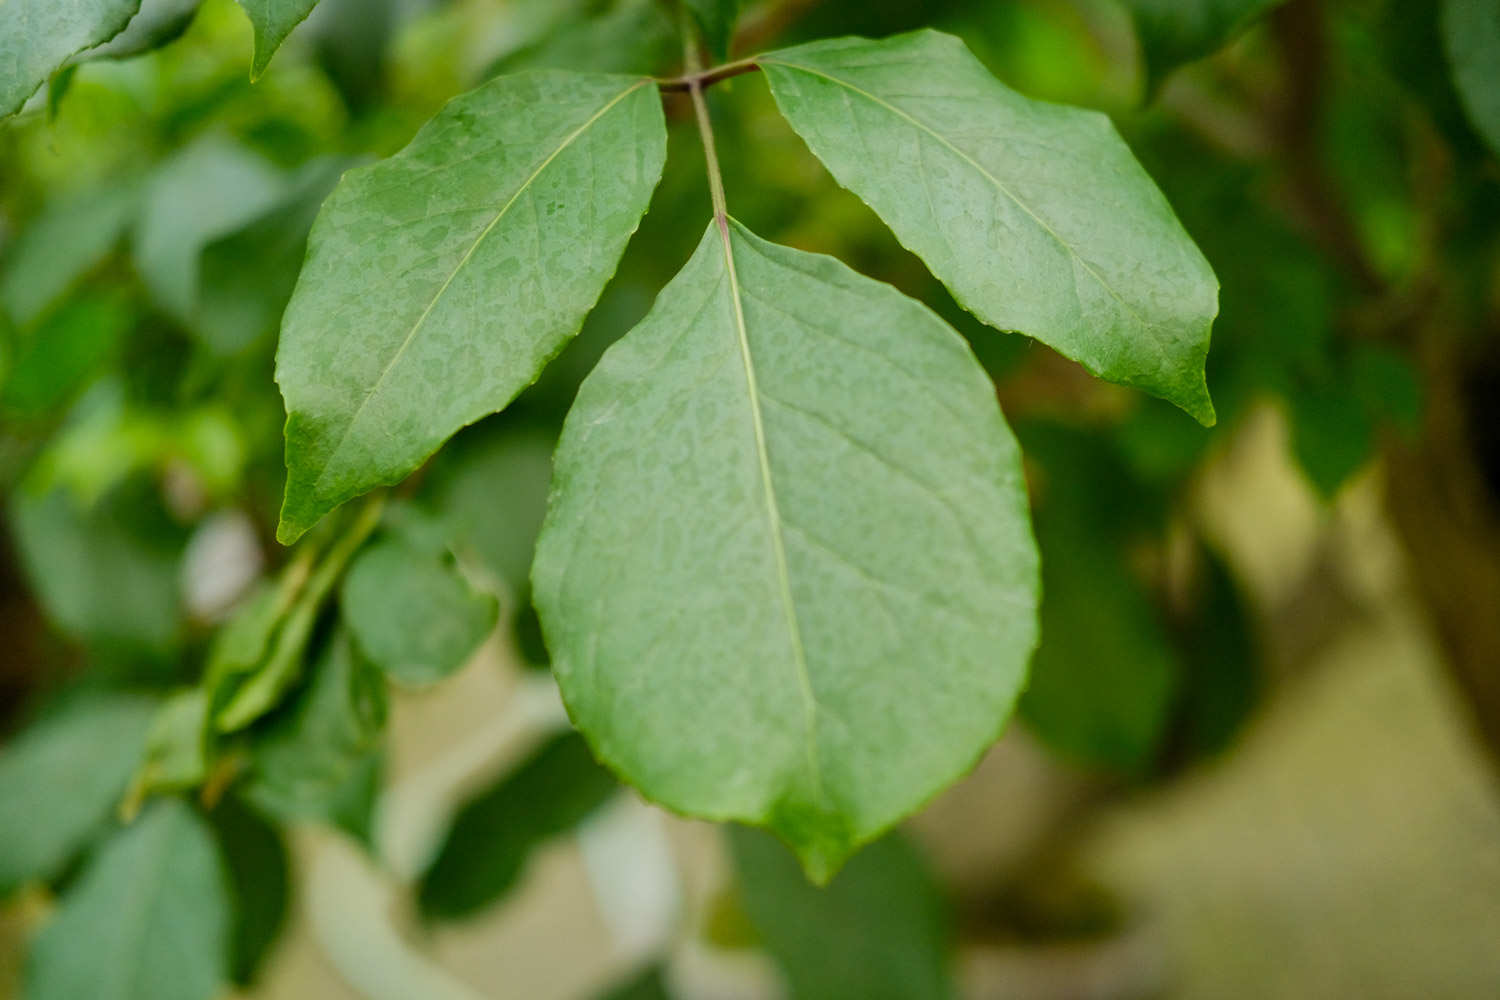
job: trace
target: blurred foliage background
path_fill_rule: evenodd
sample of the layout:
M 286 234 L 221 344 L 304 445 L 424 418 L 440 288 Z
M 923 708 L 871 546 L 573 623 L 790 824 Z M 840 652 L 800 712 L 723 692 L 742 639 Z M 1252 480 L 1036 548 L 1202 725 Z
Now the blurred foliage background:
M 1221 422 L 1207 431 L 1165 404 L 1100 382 L 1036 343 L 990 331 L 966 315 L 858 199 L 838 188 L 779 117 L 760 79 L 745 75 L 711 91 L 731 210 L 766 238 L 840 258 L 928 303 L 971 339 L 1025 448 L 1044 572 L 1043 640 L 1017 724 L 976 773 L 817 892 L 774 841 L 663 816 L 623 792 L 564 728 L 526 589 L 531 549 L 546 498 L 552 442 L 580 380 L 689 256 L 709 206 L 687 101 L 668 96 L 672 160 L 647 218 L 584 332 L 513 407 L 459 435 L 402 494 L 386 521 L 415 538 L 437 535 L 502 606 L 501 627 L 462 674 L 434 692 L 387 692 L 321 632 L 305 686 L 249 736 L 250 777 L 229 757 L 190 806 L 149 807 L 135 842 L 113 832 L 160 699 L 198 677 L 225 617 L 288 559 L 272 540 L 281 485 L 281 402 L 271 378 L 277 328 L 316 208 L 347 166 L 397 151 L 446 100 L 495 74 L 545 66 L 676 74 L 681 55 L 670 15 L 654 0 L 323 0 L 258 83 L 249 81 L 250 25 L 231 0 L 150 0 L 126 36 L 59 74 L 0 135 L 0 726 L 0 995 L 68 996 L 34 980 L 64 926 L 74 949 L 150 955 L 91 867 L 113 851 L 138 878 L 148 834 L 171 845 L 178 809 L 208 818 L 219 858 L 176 852 L 186 914 L 222 931 L 225 969 L 247 997 L 497 997 L 1489 997 L 1500 987 L 1500 426 L 1500 164 L 1475 94 L 1500 92 L 1500 62 L 1467 66 L 1469 87 L 1457 90 L 1440 5 L 1389 0 L 1291 0 L 1205 44 L 1163 31 L 1162 4 L 1136 0 L 774 0 L 747 6 L 735 53 L 836 34 L 882 35 L 928 25 L 960 35 L 1000 79 L 1029 95 L 1108 111 L 1214 266 L 1223 288 L 1208 374 Z

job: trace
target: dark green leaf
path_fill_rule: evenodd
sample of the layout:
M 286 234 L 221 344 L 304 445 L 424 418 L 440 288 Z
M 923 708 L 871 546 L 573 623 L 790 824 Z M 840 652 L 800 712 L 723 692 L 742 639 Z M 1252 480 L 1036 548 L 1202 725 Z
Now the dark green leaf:
M 11 419 L 34 419 L 51 415 L 74 398 L 116 355 L 136 316 L 123 296 L 105 292 L 91 293 L 57 307 L 28 330 L 18 333 L 10 371 L 0 390 L 0 414 Z
M 110 39 L 123 30 L 140 7 L 141 0 L 8 0 L 0 5 L 0 117 L 16 113 L 41 85 L 74 54 Z
M 552 739 L 494 785 L 467 802 L 457 814 L 438 856 L 422 879 L 418 898 L 424 914 L 434 918 L 451 919 L 466 916 L 503 897 L 515 884 L 532 852 L 550 839 L 575 828 L 619 788 L 611 776 L 595 762 L 585 742 L 574 733 Z
M 771 838 L 752 830 L 731 827 L 729 834 L 742 903 L 762 941 L 788 978 L 792 996 L 804 1000 L 939 1000 L 955 995 L 949 976 L 950 944 L 944 903 L 939 890 L 915 849 L 898 835 L 882 839 L 855 856 L 826 888 L 814 888 L 803 879 L 791 855 Z
M 1492 0 L 1443 0 L 1442 15 L 1443 36 L 1453 78 L 1470 121 L 1494 152 L 1500 156 L 1500 4 Z
M 959 335 L 919 304 L 831 259 L 771 245 L 736 224 L 709 227 L 695 255 L 641 324 L 610 350 L 580 390 L 558 448 L 552 502 L 534 567 L 535 599 L 570 715 L 603 760 L 656 801 L 691 815 L 769 825 L 797 849 L 812 877 L 825 881 L 845 858 L 968 769 L 1000 731 L 1022 682 L 1035 637 L 1036 567 L 1018 451 L 996 403 L 993 386 Z
M 1226 44 L 1249 25 L 1286 0 L 1123 0 L 1135 23 L 1150 88 L 1154 89 L 1163 77 L 1178 66 L 1210 55 Z
M 213 834 L 195 810 L 175 799 L 156 802 L 141 818 L 106 842 L 65 897 L 55 917 L 44 927 L 31 950 L 26 977 L 26 1000 L 75 1000 L 106 997 L 115 1000 L 214 1000 L 227 983 L 231 910 L 229 889 Z
M 276 374 L 287 403 L 287 490 L 278 537 L 289 543 L 335 506 L 378 485 L 399 481 L 460 428 L 505 406 L 576 332 L 613 270 L 658 181 L 665 153 L 665 129 L 659 97 L 650 79 L 547 71 L 500 78 L 452 102 L 397 157 L 347 174 L 315 223 L 305 266 L 283 324 Z
M 495 626 L 499 606 L 493 597 L 475 592 L 453 565 L 398 541 L 387 541 L 368 548 L 355 560 L 344 582 L 341 603 L 343 616 L 362 652 L 393 680 L 406 685 L 426 685 L 444 679 L 466 663 Z
M 300 820 L 330 820 L 341 795 L 357 780 L 370 758 L 378 753 L 386 715 L 384 680 L 376 670 L 359 655 L 345 632 L 336 633 L 311 671 L 309 683 L 290 706 L 255 737 L 250 774 L 242 790 L 248 801 L 285 822 Z
M 129 776 L 140 758 L 156 704 L 151 699 L 120 695 L 79 701 L 48 715 L 15 738 L 0 754 L 0 866 L 0 897 L 28 881 L 53 879 L 105 821 L 124 794 Z
M 274 54 L 294 28 L 308 16 L 319 0 L 238 0 L 252 23 L 255 39 L 255 48 L 251 75 L 253 79 L 259 78 L 265 70 Z
M 735 24 L 740 13 L 741 0 L 686 0 L 687 6 L 691 10 L 701 29 L 711 52 L 717 58 L 721 59 L 727 56 L 733 39 Z
M 251 983 L 286 919 L 290 892 L 290 860 L 281 836 L 275 827 L 232 795 L 222 801 L 209 815 L 225 859 L 235 902 L 230 967 L 233 980 L 242 986 Z
M 997 82 L 956 37 L 925 31 L 876 42 L 856 38 L 817 42 L 759 58 L 781 111 L 839 182 L 864 199 L 967 308 L 990 325 L 1037 338 L 1104 378 L 1145 390 L 1175 403 L 1207 425 L 1215 419 L 1202 371 L 1217 305 L 1217 283 L 1211 269 L 1105 115 L 1029 100 Z

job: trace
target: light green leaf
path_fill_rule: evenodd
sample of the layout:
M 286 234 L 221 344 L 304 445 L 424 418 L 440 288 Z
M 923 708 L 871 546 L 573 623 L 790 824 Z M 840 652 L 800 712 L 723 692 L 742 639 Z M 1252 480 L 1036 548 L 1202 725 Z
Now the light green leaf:
M 1207 425 L 1215 418 L 1203 375 L 1210 327 L 1217 310 L 1217 284 L 1211 269 L 1109 121 L 1100 113 L 1029 100 L 996 81 L 958 38 L 924 30 L 882 41 L 838 39 L 793 48 L 758 58 L 783 113 L 839 182 L 864 199 L 970 311 L 990 325 L 1039 339 L 1102 377 L 1167 398 Z
M 451 102 L 400 155 L 346 175 L 315 223 L 304 268 L 284 320 L 276 374 L 287 404 L 287 493 L 277 537 L 289 543 L 337 505 L 375 486 L 400 481 L 460 428 L 505 406 L 574 335 L 607 282 L 649 201 L 664 163 L 666 136 L 659 95 L 649 79 L 550 71 L 497 79 Z
M 274 54 L 294 28 L 306 19 L 319 0 L 238 0 L 251 22 L 254 30 L 255 42 L 251 78 L 258 79 L 264 72 Z
M 47 208 L 20 236 L 7 253 L 7 264 L 0 280 L 0 300 L 16 324 L 25 327 L 56 303 L 77 281 L 103 261 L 119 241 L 140 203 L 140 185 L 129 180 L 89 191 Z
M 122 695 L 79 701 L 47 716 L 17 736 L 0 755 L 0 867 L 0 896 L 29 881 L 56 877 L 113 811 L 143 750 L 156 703 L 146 698 Z
M 41 85 L 74 54 L 108 40 L 122 31 L 139 9 L 141 0 L 5 0 L 0 6 L 0 118 L 18 111 Z
M 499 607 L 493 597 L 475 592 L 451 563 L 395 540 L 371 546 L 356 559 L 344 581 L 341 604 L 343 616 L 362 651 L 395 682 L 416 686 L 437 683 L 464 665 L 495 626 Z
M 133 811 L 147 796 L 189 789 L 203 782 L 208 774 L 210 759 L 209 692 L 202 688 L 191 688 L 174 693 L 158 710 L 147 738 L 145 757 L 132 782 L 127 811 Z
M 765 945 L 785 973 L 793 1000 L 944 1000 L 955 995 L 948 972 L 951 944 L 943 895 L 916 850 L 899 836 L 884 838 L 861 853 L 824 890 L 806 884 L 788 853 L 772 839 L 756 831 L 733 827 L 728 831 L 742 905 Z
M 1446 51 L 1454 81 L 1471 123 L 1496 154 L 1500 156 L 1500 4 L 1492 0 L 1444 0 L 1442 11 L 1442 27 Z
M 134 242 L 134 255 L 143 280 L 162 304 L 183 322 L 191 322 L 199 296 L 200 257 L 211 243 L 241 229 L 280 201 L 288 181 L 264 159 L 222 137 L 211 135 L 192 144 L 162 166 L 150 180 Z
M 1166 75 L 1178 66 L 1213 54 L 1258 19 L 1286 0 L 1122 0 L 1134 20 L 1140 42 L 1149 88 L 1154 89 Z
M 1017 447 L 997 406 L 993 386 L 959 336 L 921 305 L 833 260 L 768 244 L 736 224 L 710 227 L 694 256 L 643 323 L 610 350 L 581 389 L 558 446 L 553 498 L 533 571 L 536 601 L 570 715 L 603 760 L 652 799 L 691 815 L 769 825 L 796 849 L 813 879 L 826 880 L 853 849 L 876 836 L 968 769 L 1005 724 L 1035 641 L 1037 568 Z
M 26 975 L 25 1000 L 78 1000 L 85 997 L 118 1000 L 214 1000 L 227 982 L 231 901 L 222 861 L 211 831 L 194 810 L 179 800 L 162 800 L 105 844 L 67 894 L 56 916 L 43 928 L 32 949 Z
M 385 680 L 355 649 L 347 633 L 340 631 L 333 637 L 313 669 L 310 681 L 285 714 L 278 716 L 255 742 L 250 775 L 241 789 L 248 801 L 283 821 L 329 820 L 340 796 L 359 775 L 372 755 L 377 754 L 386 716 Z
M 724 58 L 728 53 L 733 37 L 735 25 L 740 12 L 741 0 L 686 0 L 687 5 L 700 25 L 705 39 L 712 53 L 718 58 Z

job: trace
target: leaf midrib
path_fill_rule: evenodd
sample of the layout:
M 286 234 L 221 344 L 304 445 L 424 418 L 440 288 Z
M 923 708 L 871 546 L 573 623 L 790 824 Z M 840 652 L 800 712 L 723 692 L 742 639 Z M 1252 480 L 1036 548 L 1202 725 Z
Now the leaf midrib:
M 562 141 L 533 171 L 499 209 L 494 217 L 480 233 L 435 293 L 351 416 L 313 487 L 314 494 L 321 489 L 336 466 L 336 461 L 354 431 L 363 413 L 386 379 L 412 343 L 439 301 L 485 240 L 504 218 L 519 199 L 560 155 L 627 97 L 653 81 L 645 78 L 637 81 L 609 101 Z
M 817 701 L 813 690 L 792 589 L 782 521 L 772 475 L 755 366 L 752 355 L 728 219 L 719 215 L 715 220 L 721 239 L 725 258 L 739 350 L 745 373 L 760 476 L 770 524 L 770 533 L 777 574 L 777 584 L 787 623 L 803 711 L 807 763 L 815 797 L 820 802 L 827 801 L 817 743 L 816 729 Z
M 1144 329 L 1154 329 L 1158 326 L 1146 320 L 1094 267 L 1075 246 L 1052 227 L 1004 183 L 971 155 L 926 123 L 897 106 L 850 82 L 826 72 L 804 65 L 773 58 L 762 58 L 760 62 L 800 71 L 825 79 L 848 90 L 885 109 L 928 134 L 971 166 L 991 183 L 1003 195 L 1030 218 L 1089 273 L 1102 288 Z

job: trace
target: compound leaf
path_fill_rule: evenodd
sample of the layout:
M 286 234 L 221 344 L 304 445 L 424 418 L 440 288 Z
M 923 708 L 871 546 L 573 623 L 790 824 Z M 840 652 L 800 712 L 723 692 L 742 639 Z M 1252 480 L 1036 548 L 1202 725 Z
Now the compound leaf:
M 114 835 L 100 850 L 65 897 L 55 918 L 43 928 L 31 951 L 27 974 L 27 1000 L 75 1000 L 84 996 L 118 1000 L 210 1000 L 219 995 L 228 979 L 232 899 L 217 845 L 205 821 L 187 804 L 174 799 L 156 802 L 137 822 Z
M 812 878 L 825 881 L 854 848 L 874 837 L 964 772 L 996 736 L 1010 711 L 1036 637 L 1037 564 L 1017 448 L 997 405 L 993 387 L 962 339 L 926 308 L 834 260 L 768 244 L 734 223 L 710 228 L 692 259 L 661 295 L 651 315 L 609 351 L 582 387 L 559 444 L 551 509 L 540 538 L 533 575 L 536 603 L 570 714 L 602 759 L 654 800 L 691 815 L 769 825 L 795 848 Z
M 879 42 L 854 38 L 815 42 L 759 58 L 781 111 L 839 182 L 864 199 L 968 309 L 990 325 L 1039 339 L 1102 377 L 1167 398 L 1207 425 L 1215 420 L 1203 373 L 1210 328 L 1217 309 L 1217 283 L 1210 267 L 1105 115 L 1026 99 L 994 79 L 958 38 L 922 30 Z
M 120 33 L 139 10 L 141 0 L 8 0 L 0 5 L 0 118 L 16 113 L 40 86 L 74 54 L 104 42 Z
M 666 136 L 660 98 L 647 78 L 546 71 L 496 79 L 449 104 L 400 155 L 346 175 L 315 222 L 302 275 L 285 316 L 276 373 L 290 413 L 286 427 L 288 482 L 278 537 L 289 543 L 339 503 L 379 485 L 399 481 L 460 428 L 505 406 L 573 336 L 608 281 L 649 200 L 664 163 Z

